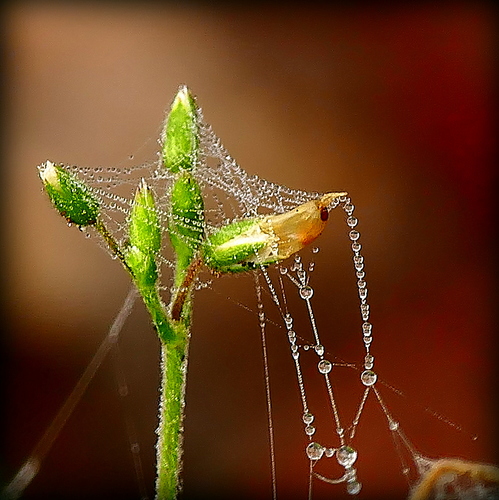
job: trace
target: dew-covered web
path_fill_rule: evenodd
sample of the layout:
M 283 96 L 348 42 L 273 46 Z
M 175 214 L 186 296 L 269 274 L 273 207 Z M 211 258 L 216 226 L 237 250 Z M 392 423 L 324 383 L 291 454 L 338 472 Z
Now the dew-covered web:
M 267 329 L 272 322 L 287 340 L 291 363 L 296 374 L 301 420 L 297 425 L 304 434 L 306 444 L 303 450 L 304 463 L 308 463 L 308 499 L 314 498 L 315 481 L 331 484 L 331 488 L 343 488 L 353 496 L 362 491 L 362 457 L 356 442 L 357 430 L 363 419 L 367 405 L 376 405 L 384 415 L 387 433 L 391 433 L 401 464 L 402 473 L 413 488 L 413 498 L 434 498 L 429 495 L 417 497 L 417 483 L 433 472 L 435 479 L 428 488 L 435 498 L 466 498 L 472 487 L 491 495 L 475 498 L 496 498 L 498 480 L 490 470 L 474 476 L 474 484 L 458 485 L 451 496 L 445 494 L 457 473 L 451 470 L 443 484 L 436 472 L 442 463 L 423 456 L 409 440 L 384 400 L 383 391 L 399 391 L 383 381 L 376 372 L 366 270 L 353 202 L 347 195 L 334 200 L 330 210 L 341 208 L 351 251 L 352 278 L 355 282 L 359 303 L 357 331 L 358 351 L 352 354 L 353 361 L 340 359 L 328 346 L 331 340 L 318 324 L 314 310 L 316 296 L 313 277 L 317 272 L 314 257 L 320 250 L 316 246 L 292 257 L 283 263 L 254 271 L 257 302 L 256 314 L 260 328 L 263 352 L 270 442 L 270 465 L 272 473 L 272 497 L 278 498 L 278 487 L 275 470 L 276 464 L 269 365 L 267 347 Z M 204 218 L 206 236 L 234 220 L 265 214 L 280 214 L 319 197 L 320 193 L 295 190 L 265 180 L 244 171 L 228 153 L 199 110 L 200 154 L 194 173 L 203 190 L 205 206 Z M 167 228 L 169 213 L 169 190 L 176 175 L 166 171 L 158 161 L 132 167 L 67 167 L 92 187 L 101 201 L 102 215 L 109 230 L 121 245 L 126 242 L 128 218 L 134 194 L 142 177 L 154 192 L 163 228 Z M 357 380 L 357 404 L 354 412 L 344 411 L 337 394 L 340 389 L 335 377 L 344 370 Z M 161 256 L 161 280 L 165 303 L 169 303 L 173 270 L 173 255 L 165 240 Z M 24 464 L 30 474 L 17 474 L 18 490 L 12 486 L 9 498 L 17 498 L 36 473 L 40 465 L 29 460 Z M 128 421 L 127 426 L 138 482 L 144 482 L 138 451 L 139 445 L 133 429 L 133 422 Z M 205 269 L 196 278 L 195 289 L 209 288 L 216 277 Z M 116 344 L 117 334 L 109 332 L 101 358 Z M 315 383 L 324 386 L 325 399 L 318 400 L 311 388 Z M 316 417 L 316 408 L 329 407 L 329 420 Z M 119 371 L 119 394 L 127 395 L 126 382 Z M 307 328 L 296 327 L 297 315 L 307 317 Z M 68 406 L 72 410 L 81 396 L 71 394 Z M 130 304 L 120 314 L 124 320 L 130 309 Z M 143 499 L 148 495 L 143 484 L 140 488 Z M 60 428 L 51 430 L 51 443 Z M 277 311 L 277 320 L 271 320 L 272 311 Z M 303 307 L 295 308 L 296 297 Z M 311 365 L 316 377 L 309 377 Z M 84 229 L 90 237 L 93 229 Z M 44 454 L 51 447 L 45 443 Z M 102 359 L 92 369 L 96 371 Z M 330 433 L 321 432 L 326 427 Z M 105 249 L 105 243 L 97 238 Z

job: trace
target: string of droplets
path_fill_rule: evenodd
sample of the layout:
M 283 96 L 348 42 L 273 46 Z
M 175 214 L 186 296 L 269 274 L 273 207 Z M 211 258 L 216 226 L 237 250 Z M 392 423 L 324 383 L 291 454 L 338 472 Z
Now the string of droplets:
M 295 286 L 301 299 L 305 301 L 314 338 L 314 344 L 297 344 L 297 335 L 293 328 L 293 316 L 286 310 L 283 319 L 286 327 L 291 354 L 295 366 L 303 410 L 302 418 L 305 433 L 311 441 L 306 448 L 306 453 L 311 463 L 311 470 L 322 457 L 330 458 L 335 456 L 338 463 L 345 468 L 343 475 L 336 479 L 331 479 L 314 472 L 315 477 L 332 484 L 345 482 L 348 494 L 356 495 L 360 492 L 362 485 L 357 479 L 357 472 L 353 465 L 357 459 L 358 453 L 350 444 L 360 420 L 361 415 L 370 390 L 376 382 L 377 376 L 373 370 L 374 358 L 370 352 L 372 340 L 372 326 L 369 320 L 370 313 L 367 301 L 367 284 L 365 280 L 364 259 L 361 253 L 360 234 L 355 228 L 359 222 L 353 214 L 355 208 L 349 197 L 340 197 L 331 204 L 330 210 L 341 205 L 347 216 L 346 222 L 350 230 L 348 234 L 353 254 L 353 261 L 357 284 L 362 322 L 361 331 L 365 350 L 364 369 L 359 377 L 365 388 L 354 419 L 350 427 L 350 432 L 347 436 L 345 430 L 341 423 L 340 414 L 331 383 L 331 374 L 334 364 L 325 357 L 325 350 L 317 328 L 311 300 L 315 291 L 310 285 L 310 274 L 315 267 L 312 261 L 306 270 L 300 255 L 296 255 L 290 269 L 280 266 L 280 274 L 288 278 Z M 325 446 L 311 439 L 317 430 L 313 424 L 315 417 L 309 408 L 300 359 L 301 351 L 309 351 L 318 356 L 317 369 L 324 379 L 340 445 L 336 447 Z M 279 278 L 281 291 L 285 304 L 286 300 L 282 278 Z M 317 253 L 319 248 L 314 248 L 312 252 Z

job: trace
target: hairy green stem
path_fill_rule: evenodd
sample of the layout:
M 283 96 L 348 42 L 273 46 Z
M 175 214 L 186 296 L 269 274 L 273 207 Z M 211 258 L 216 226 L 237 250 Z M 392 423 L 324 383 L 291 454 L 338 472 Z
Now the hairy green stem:
M 176 498 L 180 488 L 180 475 L 182 454 L 183 412 L 185 401 L 185 388 L 187 369 L 187 362 L 188 340 L 186 339 L 177 345 L 161 344 L 161 398 L 159 412 L 159 425 L 157 431 L 158 436 L 157 447 L 157 461 L 156 500 L 171 500 Z M 177 328 L 184 329 L 180 324 Z

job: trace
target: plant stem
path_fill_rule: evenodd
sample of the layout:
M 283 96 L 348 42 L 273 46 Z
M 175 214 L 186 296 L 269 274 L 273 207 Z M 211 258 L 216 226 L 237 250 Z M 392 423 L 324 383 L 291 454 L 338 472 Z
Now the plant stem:
M 180 476 L 182 449 L 183 411 L 185 401 L 185 387 L 187 368 L 188 334 L 191 316 L 190 307 L 186 307 L 186 314 L 183 322 L 174 322 L 168 316 L 157 287 L 155 283 L 148 286 L 136 279 L 133 271 L 129 266 L 118 244 L 108 230 L 100 220 L 96 227 L 108 245 L 110 249 L 120 260 L 131 275 L 147 309 L 158 334 L 161 344 L 161 392 L 160 396 L 157 450 L 157 461 L 156 500 L 175 500 L 180 487 Z M 186 292 L 185 300 L 190 293 Z
M 159 425 L 157 431 L 158 436 L 157 447 L 157 465 L 156 500 L 174 500 L 180 488 L 180 476 L 182 452 L 183 424 L 183 411 L 185 403 L 185 386 L 187 370 L 187 362 L 188 340 L 174 346 L 165 343 L 161 343 L 161 394 L 159 412 Z M 184 325 L 178 324 L 182 329 Z

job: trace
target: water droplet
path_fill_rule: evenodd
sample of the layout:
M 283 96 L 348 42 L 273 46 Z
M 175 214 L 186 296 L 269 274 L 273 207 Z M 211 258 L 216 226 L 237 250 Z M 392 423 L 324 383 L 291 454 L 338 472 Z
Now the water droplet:
M 286 267 L 282 266 L 280 268 L 280 273 L 284 275 L 285 274 L 289 271 L 288 270 Z
M 326 457 L 330 458 L 331 457 L 335 454 L 336 450 L 335 448 L 327 448 L 326 450 L 325 448 L 325 453 Z
M 353 448 L 349 446 L 344 445 L 337 450 L 336 457 L 339 464 L 345 467 L 349 467 L 353 465 L 357 458 L 357 451 Z
M 336 430 L 337 433 L 340 438 L 342 438 L 344 435 L 344 429 L 340 427 L 339 426 Z
M 316 355 L 322 356 L 324 353 L 324 346 L 320 344 L 319 344 L 315 346 L 314 345 L 315 352 L 318 354 Z
M 301 269 L 297 271 L 297 275 L 300 280 L 300 281 L 304 283 L 305 281 L 306 276 L 306 272 L 302 269 Z
M 370 354 L 369 354 L 365 356 L 364 365 L 365 368 L 367 369 L 371 369 L 373 366 L 374 360 L 374 356 Z
M 309 436 L 313 435 L 315 432 L 315 427 L 311 425 L 307 425 L 305 428 L 305 433 Z
M 317 254 L 320 250 L 320 248 L 318 247 L 313 247 L 312 249 L 312 253 Z
M 365 370 L 361 375 L 361 380 L 363 384 L 367 386 L 371 386 L 375 384 L 377 380 L 377 376 L 376 373 L 370 370 Z
M 357 278 L 362 279 L 365 277 L 365 272 L 363 271 L 357 271 L 356 274 Z
M 293 344 L 292 346 L 291 344 L 291 351 L 294 353 L 298 351 L 299 347 L 297 345 Z
M 366 321 L 369 319 L 369 305 L 364 303 L 360 305 L 360 306 L 362 318 L 365 322 Z
M 352 481 L 347 483 L 347 492 L 351 495 L 356 495 L 361 491 L 362 485 L 360 482 L 356 481 Z
M 308 270 L 309 272 L 313 272 L 315 265 L 315 263 L 314 262 L 310 262 L 309 265 Z
M 347 202 L 344 206 L 343 208 L 345 212 L 349 215 L 350 215 L 353 213 L 355 206 L 349 202 Z
M 356 253 L 360 252 L 362 245 L 359 243 L 355 241 L 351 246 L 352 250 Z
M 371 336 L 364 336 L 363 339 L 364 344 L 366 345 L 370 345 L 372 343 L 373 337 Z
M 345 469 L 344 478 L 347 482 L 357 481 L 356 480 L 356 469 L 352 467 L 350 467 Z
M 391 431 L 395 431 L 398 430 L 399 426 L 399 423 L 396 421 L 390 419 L 389 424 L 389 428 Z
M 364 289 L 359 289 L 359 295 L 360 299 L 365 300 L 367 296 L 368 292 L 368 289 L 366 288 L 362 288 Z
M 309 345 L 304 345 L 303 348 L 305 351 L 308 351 L 310 347 Z
M 367 285 L 366 281 L 365 281 L 361 279 L 359 279 L 357 283 L 358 288 L 365 288 Z M 360 274 L 362 273 L 357 273 Z M 362 274 L 364 274 L 363 272 Z
M 305 300 L 309 300 L 313 295 L 314 291 L 313 288 L 307 285 L 308 286 L 301 287 L 299 290 L 300 297 Z
M 349 232 L 349 238 L 353 241 L 355 241 L 359 239 L 360 235 L 359 231 L 353 230 Z
M 332 369 L 332 364 L 330 361 L 326 360 L 321 360 L 318 364 L 318 369 L 320 373 L 325 374 L 329 373 Z
M 294 258 L 295 262 L 298 263 L 302 260 L 301 259 L 300 255 L 296 254 Z
M 292 356 L 296 361 L 299 357 L 299 353 L 300 355 L 299 351 L 295 351 L 297 352 L 292 352 Z
M 325 450 L 323 446 L 322 447 L 319 443 L 313 442 L 312 442 L 307 446 L 306 451 L 307 455 L 310 460 L 319 460 L 323 455 Z
M 312 423 L 314 419 L 314 415 L 308 412 L 306 413 L 304 413 L 302 419 L 305 424 L 310 424 Z
M 363 263 L 364 259 L 362 255 L 358 254 L 360 255 L 355 255 L 353 256 L 353 260 L 355 264 L 359 264 Z
M 358 222 L 357 218 L 351 216 L 347 218 L 347 225 L 352 228 L 356 226 Z
M 288 329 L 290 329 L 293 323 L 293 319 L 289 313 L 287 313 L 284 318 L 284 320 Z
M 368 322 L 364 322 L 362 325 L 362 328 L 364 335 L 368 336 L 371 335 L 372 331 L 372 324 Z
M 295 342 L 296 338 L 296 334 L 293 330 L 289 330 L 288 333 L 288 337 L 291 342 Z

